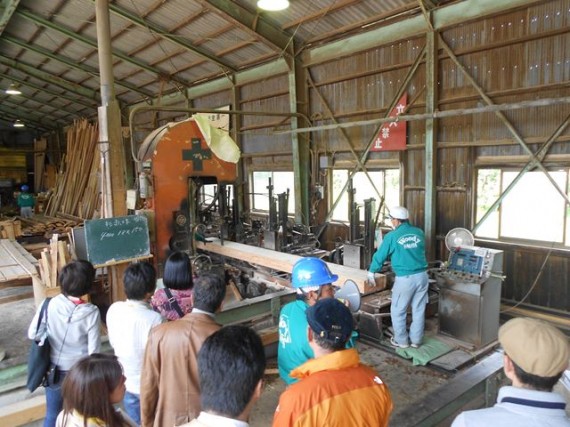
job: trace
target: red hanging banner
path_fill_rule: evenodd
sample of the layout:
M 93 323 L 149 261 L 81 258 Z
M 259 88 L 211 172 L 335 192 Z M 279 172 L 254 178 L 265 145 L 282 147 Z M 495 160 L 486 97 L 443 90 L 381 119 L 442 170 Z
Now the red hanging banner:
M 405 111 L 407 104 L 407 93 L 405 93 L 390 113 L 390 117 L 394 117 L 395 121 L 388 122 L 383 124 L 376 138 L 372 144 L 370 151 L 397 151 L 406 150 L 407 128 L 405 121 L 400 121 L 396 118 Z

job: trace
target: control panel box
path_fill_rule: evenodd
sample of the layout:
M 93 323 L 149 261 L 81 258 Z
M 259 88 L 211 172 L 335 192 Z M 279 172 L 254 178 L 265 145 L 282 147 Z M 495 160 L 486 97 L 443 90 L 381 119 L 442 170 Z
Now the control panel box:
M 503 255 L 503 251 L 486 248 L 468 246 L 453 249 L 450 255 L 448 265 L 445 273 L 455 278 L 462 277 L 464 280 L 477 282 L 484 281 L 490 277 L 491 273 L 502 273 Z

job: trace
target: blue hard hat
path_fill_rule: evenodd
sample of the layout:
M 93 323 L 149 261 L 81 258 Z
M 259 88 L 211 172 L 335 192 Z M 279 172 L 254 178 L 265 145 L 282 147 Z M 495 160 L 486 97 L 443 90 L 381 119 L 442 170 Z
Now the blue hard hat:
M 325 262 L 319 258 L 305 257 L 296 262 L 292 271 L 292 286 L 295 288 L 300 288 L 318 286 L 330 284 L 338 280 L 338 275 L 332 274 Z
M 21 186 L 21 190 L 25 192 L 29 191 L 29 186 L 24 184 L 24 185 Z

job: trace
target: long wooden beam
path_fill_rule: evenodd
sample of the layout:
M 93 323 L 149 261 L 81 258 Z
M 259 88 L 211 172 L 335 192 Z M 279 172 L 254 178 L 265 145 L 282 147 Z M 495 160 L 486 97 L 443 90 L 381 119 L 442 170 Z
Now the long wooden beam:
M 245 261 L 252 264 L 256 264 L 276 270 L 288 273 L 292 272 L 293 265 L 303 257 L 291 254 L 284 253 L 253 246 L 227 241 L 222 244 L 217 238 L 212 241 L 207 243 L 199 242 L 195 242 L 196 248 L 205 251 Z M 327 264 L 332 273 L 339 276 L 339 280 L 333 284 L 342 287 L 348 279 L 355 282 L 362 294 L 366 294 L 378 291 L 384 289 L 385 285 L 386 277 L 380 274 L 381 279 L 377 279 L 377 286 L 370 286 L 367 281 L 367 271 L 336 264 L 332 263 Z
M 5 426 L 22 426 L 43 419 L 46 413 L 46 402 L 44 394 L 32 398 L 24 400 L 4 406 L 0 408 L 0 425 Z

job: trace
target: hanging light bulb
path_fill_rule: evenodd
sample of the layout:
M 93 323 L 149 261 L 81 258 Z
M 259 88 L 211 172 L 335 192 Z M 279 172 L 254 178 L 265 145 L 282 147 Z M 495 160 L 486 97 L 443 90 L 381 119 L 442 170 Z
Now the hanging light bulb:
M 258 0 L 257 5 L 257 7 L 263 10 L 272 11 L 280 11 L 285 9 L 289 7 L 289 1 L 287 0 Z
M 13 83 L 9 85 L 8 89 L 6 89 L 5 93 L 11 95 L 20 95 L 23 93 L 19 90 L 19 86 L 14 83 Z
M 25 127 L 25 124 L 20 120 L 18 119 L 14 122 L 13 127 L 17 128 L 21 128 Z

